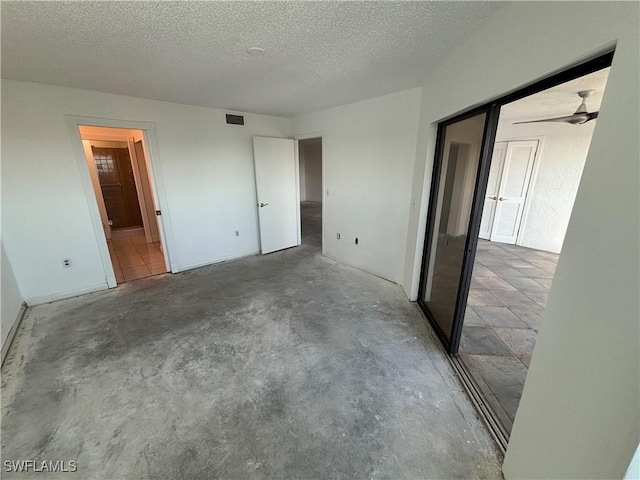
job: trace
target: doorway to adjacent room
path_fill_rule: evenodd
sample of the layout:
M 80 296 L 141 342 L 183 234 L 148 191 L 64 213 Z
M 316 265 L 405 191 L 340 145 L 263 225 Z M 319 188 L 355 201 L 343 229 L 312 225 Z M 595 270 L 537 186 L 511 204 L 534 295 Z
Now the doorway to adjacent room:
M 301 227 L 301 233 L 302 243 L 322 248 L 323 236 L 322 226 L 323 210 L 323 148 L 322 137 L 299 139 L 298 144 L 300 197 Z
M 418 302 L 450 355 L 465 385 L 502 446 L 506 446 L 519 403 L 582 172 L 613 56 L 610 52 L 439 124 Z
M 509 436 L 519 403 L 569 221 L 596 122 L 591 120 L 579 125 L 556 120 L 562 112 L 572 112 L 581 101 L 577 93 L 590 92 L 587 104 L 590 113 L 599 110 L 610 68 L 605 68 L 507 104 L 501 108 L 484 204 L 458 356 L 497 418 L 505 436 Z
M 154 186 L 144 142 L 144 134 L 142 130 L 125 129 L 80 125 L 79 130 L 104 233 L 117 284 L 168 272 L 167 264 L 161 240 L 159 222 L 154 197 Z

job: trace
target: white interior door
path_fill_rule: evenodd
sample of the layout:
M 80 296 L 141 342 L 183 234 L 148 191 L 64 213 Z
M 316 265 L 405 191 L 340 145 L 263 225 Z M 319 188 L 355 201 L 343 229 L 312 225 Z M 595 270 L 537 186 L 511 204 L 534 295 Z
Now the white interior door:
M 524 208 L 524 205 L 534 163 L 538 141 L 518 141 L 508 142 L 499 187 L 495 213 L 490 240 L 505 243 L 515 244 L 517 239 Z
M 489 240 L 491 236 L 498 199 L 499 190 L 507 147 L 507 142 L 496 142 L 494 146 L 485 200 L 482 215 L 479 236 L 480 238 Z
M 295 148 L 295 140 L 276 138 L 254 137 L 253 139 L 260 237 L 261 253 L 265 254 L 298 245 L 300 244 L 299 227 L 298 181 Z

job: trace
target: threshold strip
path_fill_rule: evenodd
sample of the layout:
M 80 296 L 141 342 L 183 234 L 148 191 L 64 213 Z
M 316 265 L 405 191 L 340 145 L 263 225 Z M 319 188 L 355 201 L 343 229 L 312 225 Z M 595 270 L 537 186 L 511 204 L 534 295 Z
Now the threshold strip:
M 447 355 L 458 375 L 465 390 L 469 396 L 489 430 L 499 447 L 503 455 L 505 454 L 509 436 L 490 406 L 488 405 L 482 392 L 464 364 L 458 357 L 454 357 Z

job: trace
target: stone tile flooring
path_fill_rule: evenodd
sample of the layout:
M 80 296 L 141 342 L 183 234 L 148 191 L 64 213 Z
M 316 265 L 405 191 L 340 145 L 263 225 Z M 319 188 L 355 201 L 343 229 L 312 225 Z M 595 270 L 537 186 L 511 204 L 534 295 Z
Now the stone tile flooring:
M 516 246 L 480 240 L 478 246 L 460 346 L 459 356 L 484 394 L 486 400 L 509 434 L 519 402 L 539 327 L 541 315 L 544 309 L 558 259 L 558 254 Z

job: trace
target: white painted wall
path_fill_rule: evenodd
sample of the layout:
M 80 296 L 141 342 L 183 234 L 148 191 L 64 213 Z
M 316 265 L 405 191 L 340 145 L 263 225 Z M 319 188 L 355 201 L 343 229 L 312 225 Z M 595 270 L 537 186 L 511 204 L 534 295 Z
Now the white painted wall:
M 423 87 L 422 102 L 412 197 L 417 205 L 411 209 L 403 286 L 416 299 L 437 121 L 501 95 L 579 61 L 617 40 L 617 50 L 565 239 L 562 252 L 505 459 L 505 478 L 622 478 L 640 438 L 640 320 L 640 250 L 639 139 L 639 25 L 640 5 L 635 2 L 512 2 L 501 9 L 463 45 L 451 52 Z
M 283 118 L 246 114 L 244 127 L 225 125 L 225 111 L 81 90 L 15 81 L 2 80 L 2 166 L 3 242 L 14 269 L 21 292 L 30 303 L 46 300 L 52 296 L 69 295 L 106 286 L 105 275 L 64 114 L 155 123 L 159 155 L 151 161 L 161 166 L 168 207 L 172 223 L 176 255 L 171 260 L 180 270 L 254 253 L 259 250 L 252 145 L 252 135 L 289 137 L 291 121 Z M 73 268 L 62 268 L 63 257 L 72 258 Z M 240 237 L 235 237 L 234 230 L 240 230 Z
M 417 131 L 420 88 L 397 93 L 301 116 L 294 119 L 294 131 L 297 135 L 322 134 L 325 166 L 325 214 L 324 244 L 326 255 L 395 282 L 401 281 L 402 275 L 412 171 L 415 158 L 415 140 Z M 341 233 L 341 240 L 336 240 L 336 233 Z M 359 244 L 355 246 L 355 237 L 359 238 Z
M 322 202 L 322 145 L 318 142 L 313 144 L 308 144 L 304 146 L 305 166 L 305 198 L 307 201 L 318 202 Z
M 6 254 L 3 243 L 0 244 L 1 256 L 1 262 L 0 266 L 1 272 L 1 281 L 0 335 L 1 339 L 0 344 L 4 346 L 5 341 L 12 327 L 15 324 L 23 302 L 24 301 L 16 280 L 12 267 Z
M 514 125 L 510 121 L 500 122 L 497 134 L 498 141 L 541 139 L 534 169 L 517 244 L 531 248 L 559 253 L 561 249 L 595 126 L 598 120 L 579 126 L 556 123 L 546 123 Z

